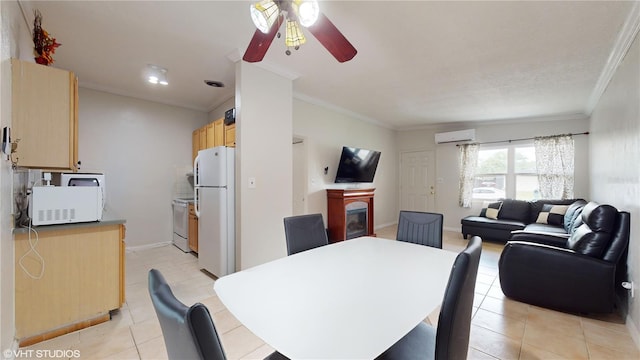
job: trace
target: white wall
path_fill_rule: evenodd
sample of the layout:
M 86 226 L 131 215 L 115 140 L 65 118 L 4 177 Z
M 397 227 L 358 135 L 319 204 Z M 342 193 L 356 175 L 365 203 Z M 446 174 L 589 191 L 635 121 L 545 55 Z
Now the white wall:
M 221 118 L 224 118 L 225 114 L 226 111 L 235 107 L 235 97 L 233 97 L 228 100 L 224 102 L 208 113 L 208 121 L 211 122 L 217 120 Z
M 14 342 L 15 330 L 14 305 L 14 245 L 12 233 L 13 227 L 12 206 L 13 202 L 12 191 L 12 172 L 10 162 L 3 154 L 0 161 L 0 268 L 2 269 L 0 277 L 0 350 L 10 349 L 18 344 Z M 17 1 L 0 1 L 0 87 L 0 129 L 6 126 L 11 126 L 11 67 L 10 58 L 16 58 L 33 62 L 31 35 L 29 31 L 30 27 L 23 18 Z
M 635 40 L 593 112 L 591 117 L 590 154 L 591 163 L 590 168 L 591 185 L 590 190 L 592 200 L 613 205 L 620 210 L 630 211 L 631 217 L 631 230 L 628 257 L 628 270 L 630 277 L 636 284 L 636 297 L 629 300 L 629 309 L 628 326 L 635 337 L 636 344 L 640 347 L 640 337 L 637 332 L 640 327 L 640 292 L 638 287 L 640 282 L 640 112 L 640 40 L 637 34 Z
M 126 247 L 133 247 L 172 241 L 172 211 L 171 202 L 173 197 L 184 190 L 185 174 L 191 170 L 192 131 L 207 123 L 207 113 L 112 94 L 84 88 L 79 88 L 79 159 L 82 163 L 80 171 L 104 171 L 106 175 L 107 193 L 107 216 L 126 219 Z
M 373 184 L 362 184 L 363 188 L 371 186 L 376 187 L 374 199 L 374 227 L 378 228 L 397 222 L 399 205 L 398 196 L 398 150 L 396 144 L 396 131 L 357 119 L 336 111 L 298 99 L 294 99 L 293 106 L 293 136 L 304 138 L 307 156 L 308 176 L 307 213 L 322 213 L 326 224 L 327 218 L 326 188 L 335 186 L 334 181 L 343 145 L 381 151 L 381 156 L 376 173 Z M 324 167 L 329 167 L 328 174 L 324 174 Z
M 460 231 L 460 219 L 468 215 L 474 215 L 479 213 L 482 202 L 474 203 L 473 207 L 469 209 L 459 207 L 458 200 L 459 181 L 458 148 L 454 143 L 435 145 L 434 133 L 440 132 L 476 128 L 476 142 L 487 142 L 568 133 L 579 133 L 588 131 L 589 123 L 586 118 L 549 121 L 542 119 L 532 119 L 528 122 L 514 120 L 499 124 L 456 126 L 441 127 L 429 129 L 398 131 L 398 143 L 399 151 L 422 150 L 435 150 L 436 158 L 435 177 L 442 180 L 436 182 L 436 211 L 444 214 L 444 227 L 450 230 Z M 588 136 L 580 135 L 574 137 L 575 143 L 575 183 L 574 194 L 576 198 L 589 198 L 588 160 Z
M 286 255 L 286 248 L 283 224 L 283 218 L 292 214 L 292 84 L 290 80 L 248 63 L 241 61 L 236 64 L 236 154 L 236 236 L 237 268 L 245 269 Z M 249 178 L 254 178 L 256 182 L 255 189 L 248 186 Z

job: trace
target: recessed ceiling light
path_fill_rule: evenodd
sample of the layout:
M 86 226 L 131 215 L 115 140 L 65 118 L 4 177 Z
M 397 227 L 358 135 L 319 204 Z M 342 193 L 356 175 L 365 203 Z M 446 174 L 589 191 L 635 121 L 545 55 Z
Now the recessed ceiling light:
M 205 84 L 209 85 L 208 86 L 220 88 L 225 86 L 224 83 L 220 82 L 221 81 L 208 80 L 204 80 Z

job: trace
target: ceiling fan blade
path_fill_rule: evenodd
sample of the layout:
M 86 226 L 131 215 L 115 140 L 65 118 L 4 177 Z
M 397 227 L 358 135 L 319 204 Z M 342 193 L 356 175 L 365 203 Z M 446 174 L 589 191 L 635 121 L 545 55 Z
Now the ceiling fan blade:
M 268 33 L 264 33 L 259 30 L 256 30 L 247 48 L 243 57 L 243 60 L 247 62 L 258 62 L 262 61 L 273 40 L 281 25 L 283 21 L 283 17 L 284 16 L 280 15 L 277 20 L 272 26 Z
M 324 14 L 320 13 L 316 22 L 311 26 L 307 28 L 325 48 L 340 62 L 345 62 L 350 60 L 357 54 L 357 50 L 353 46 L 335 26 Z

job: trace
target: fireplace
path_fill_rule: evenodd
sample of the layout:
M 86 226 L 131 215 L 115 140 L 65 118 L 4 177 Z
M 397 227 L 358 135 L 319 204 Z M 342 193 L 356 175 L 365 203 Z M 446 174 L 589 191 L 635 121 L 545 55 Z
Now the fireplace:
M 373 230 L 374 224 L 373 211 L 374 207 L 373 198 L 375 189 L 371 188 L 367 189 L 327 189 L 327 202 L 328 208 L 327 215 L 328 219 L 329 241 L 334 242 L 341 241 L 362 236 L 375 236 Z
M 361 236 L 367 235 L 368 223 L 368 219 L 367 215 L 368 211 L 368 204 L 365 202 L 360 201 L 347 204 L 345 208 L 346 239 L 350 239 L 355 238 Z

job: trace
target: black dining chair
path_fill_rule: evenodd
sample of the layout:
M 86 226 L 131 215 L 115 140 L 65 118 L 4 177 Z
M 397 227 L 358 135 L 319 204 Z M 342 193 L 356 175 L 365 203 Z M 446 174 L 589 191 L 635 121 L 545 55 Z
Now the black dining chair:
M 209 312 L 205 305 L 197 303 L 189 307 L 180 302 L 174 295 L 162 274 L 156 269 L 151 269 L 148 274 L 148 284 L 150 296 L 161 326 L 167 352 L 169 359 L 193 359 L 222 360 L 226 358 L 223 348 Z
M 299 252 L 326 245 L 328 244 L 328 238 L 322 215 L 323 214 L 317 214 L 301 215 L 284 218 L 284 225 L 288 256 Z
M 443 215 L 439 213 L 435 213 L 411 211 L 400 210 L 396 240 L 414 243 L 438 248 L 442 248 L 443 226 Z
M 162 274 L 156 269 L 151 269 L 148 274 L 148 286 L 153 305 L 159 320 L 169 360 L 177 359 L 184 360 L 225 360 L 226 356 L 219 337 L 209 312 L 205 305 L 197 303 L 189 307 L 180 302 L 174 295 Z M 288 358 L 278 352 L 274 352 L 265 358 L 265 360 L 288 360 Z
M 467 357 L 474 292 L 482 245 L 482 240 L 475 235 L 470 240 L 466 249 L 457 256 L 452 268 L 441 307 L 438 323 L 436 328 L 422 322 L 377 358 L 387 360 L 425 359 L 454 360 L 463 360 Z

